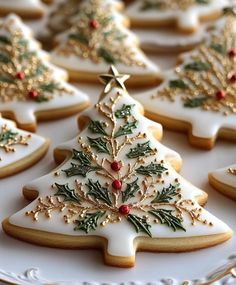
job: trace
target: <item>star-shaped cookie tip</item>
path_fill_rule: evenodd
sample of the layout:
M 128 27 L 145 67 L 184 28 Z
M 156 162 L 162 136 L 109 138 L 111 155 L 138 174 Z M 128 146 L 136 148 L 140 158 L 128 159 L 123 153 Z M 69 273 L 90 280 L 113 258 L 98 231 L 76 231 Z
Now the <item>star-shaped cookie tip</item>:
M 124 83 L 130 76 L 131 75 L 122 74 L 121 75 L 115 67 L 116 66 L 111 65 L 108 74 L 103 74 L 99 76 L 101 82 L 105 84 L 104 93 L 106 94 L 110 92 L 113 87 L 117 86 L 123 89 L 124 90 L 126 90 Z

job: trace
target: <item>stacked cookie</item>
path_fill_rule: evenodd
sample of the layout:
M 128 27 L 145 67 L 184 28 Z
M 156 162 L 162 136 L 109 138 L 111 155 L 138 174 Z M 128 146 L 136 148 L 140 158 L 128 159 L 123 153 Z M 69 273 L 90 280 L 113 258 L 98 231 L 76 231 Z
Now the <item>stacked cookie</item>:
M 59 146 L 54 151 L 55 162 L 60 164 L 56 169 L 23 187 L 23 196 L 31 201 L 29 205 L 3 221 L 3 228 L 6 233 L 16 238 L 39 245 L 63 248 L 99 248 L 103 249 L 105 264 L 122 267 L 134 267 L 136 251 L 180 252 L 194 250 L 219 244 L 231 238 L 232 230 L 203 207 L 207 201 L 208 195 L 188 182 L 179 174 L 182 164 L 180 155 L 161 144 L 162 126 L 176 130 L 188 132 L 190 142 L 193 146 L 205 149 L 213 148 L 218 137 L 236 142 L 236 71 L 235 67 L 236 51 L 236 19 L 233 9 L 228 9 L 229 14 L 222 16 L 223 9 L 229 6 L 229 0 L 141 1 L 132 1 L 123 12 L 124 4 L 114 0 L 71 0 L 58 2 L 49 14 L 47 26 L 53 36 L 48 41 L 50 46 L 54 46 L 50 53 L 43 51 L 39 42 L 33 38 L 31 31 L 16 15 L 9 15 L 0 22 L 0 111 L 2 116 L 14 120 L 16 124 L 0 117 L 0 178 L 15 173 L 37 162 L 47 151 L 49 141 L 43 137 L 28 133 L 36 130 L 36 121 L 57 119 L 78 113 L 89 106 L 89 97 L 74 86 L 79 82 L 96 84 L 99 77 L 105 86 L 95 105 L 78 117 L 79 130 L 74 139 Z M 182 34 L 176 37 L 176 41 L 165 40 L 164 45 L 152 36 L 150 45 L 156 52 L 174 49 L 181 50 L 196 47 L 189 52 L 179 57 L 179 65 L 171 70 L 164 72 L 146 56 L 140 47 L 139 39 L 129 28 L 129 21 L 133 27 L 147 30 L 144 34 L 163 33 L 166 40 L 172 34 L 166 30 L 159 31 L 160 27 L 174 27 Z M 209 174 L 210 183 L 228 196 L 235 198 L 236 182 L 236 171 L 233 165 L 224 169 Z M 2 15 L 12 10 L 28 18 L 24 4 L 34 13 L 39 12 L 32 3 L 41 7 L 39 1 L 22 1 L 21 7 L 11 7 L 9 0 L 9 5 L 2 9 Z M 126 79 L 130 87 L 153 87 L 131 98 L 126 88 Z M 187 40 L 180 43 L 180 39 L 185 38 L 186 33 L 191 34 Z M 206 20 L 212 20 L 211 24 L 202 24 Z M 75 85 L 67 84 L 67 78 Z M 0 8 L 5 6 L 0 1 Z

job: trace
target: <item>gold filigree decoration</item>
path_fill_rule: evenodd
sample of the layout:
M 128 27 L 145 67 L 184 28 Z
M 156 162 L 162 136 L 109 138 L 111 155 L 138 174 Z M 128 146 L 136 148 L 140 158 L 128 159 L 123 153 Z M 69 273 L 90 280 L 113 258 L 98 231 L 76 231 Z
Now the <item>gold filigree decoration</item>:
M 190 220 L 192 225 L 200 223 L 212 226 L 214 225 L 201 217 L 202 209 L 197 203 L 190 199 L 184 199 L 182 195 L 178 178 L 175 178 L 171 184 L 165 188 L 163 188 L 166 184 L 165 179 L 169 174 L 168 166 L 163 160 L 159 161 L 156 159 L 157 149 L 151 148 L 148 144 L 148 151 L 142 153 L 142 156 L 135 156 L 126 163 L 122 162 L 122 172 L 117 172 L 111 171 L 111 164 L 115 161 L 119 161 L 119 157 L 131 152 L 132 147 L 137 140 L 141 144 L 146 143 L 147 135 L 141 132 L 136 132 L 116 138 L 117 131 L 121 129 L 117 121 L 119 116 L 117 118 L 117 105 L 122 97 L 121 93 L 118 92 L 107 100 L 101 101 L 95 106 L 100 116 L 107 119 L 103 126 L 109 128 L 104 136 L 100 137 L 103 141 L 103 149 L 109 145 L 109 158 L 99 155 L 95 152 L 93 147 L 87 143 L 88 136 L 80 136 L 78 139 L 78 148 L 82 154 L 79 159 L 80 161 L 85 160 L 84 165 L 80 165 L 79 168 L 85 167 L 86 173 L 79 172 L 83 179 L 75 179 L 73 189 L 68 184 L 60 185 L 56 183 L 52 185 L 52 190 L 57 192 L 46 197 L 39 198 L 37 205 L 33 210 L 27 212 L 26 215 L 37 221 L 40 215 L 51 218 L 53 212 L 63 212 L 63 218 L 65 223 L 74 223 L 79 225 L 79 229 L 88 232 L 89 227 L 95 228 L 99 219 L 101 227 L 111 223 L 116 223 L 126 219 L 137 226 L 136 222 L 142 223 L 143 227 L 140 231 L 144 231 L 151 237 L 150 226 L 156 223 L 168 224 L 174 230 L 180 229 L 185 230 L 181 223 L 187 216 Z M 151 165 L 157 165 L 163 170 L 152 175 L 143 173 L 141 183 L 137 184 L 138 178 L 136 178 L 138 174 L 137 169 L 148 166 L 147 159 Z M 136 117 L 131 113 L 122 117 L 126 125 L 137 121 Z M 113 187 L 114 181 L 122 181 L 122 184 L 126 184 L 130 191 L 126 192 L 127 188 L 121 191 Z M 102 178 L 106 181 L 101 184 L 98 179 L 95 183 L 92 179 L 85 179 L 88 171 L 94 171 L 96 179 Z M 124 214 L 120 209 L 124 206 L 129 209 L 129 213 Z M 67 173 L 69 177 L 74 176 L 69 172 L 73 169 L 62 170 Z M 162 210 L 156 214 L 152 215 L 154 211 Z M 167 196 L 165 191 L 169 191 Z M 84 224 L 86 219 L 86 229 Z M 99 141 L 98 137 L 95 141 Z
M 7 153 L 16 151 L 15 146 L 17 145 L 21 145 L 28 146 L 28 141 L 31 137 L 31 135 L 30 134 L 25 136 L 21 135 L 20 135 L 16 132 L 12 131 L 7 125 L 3 125 L 1 128 L 0 135 L 0 149 L 2 149 Z M 0 159 L 1 160 L 2 160 L 1 156 Z
M 179 96 L 183 102 L 185 108 L 201 108 L 204 110 L 210 110 L 216 112 L 220 112 L 225 115 L 232 114 L 236 114 L 236 35 L 233 27 L 235 20 L 233 16 L 228 16 L 225 26 L 220 34 L 212 34 L 211 41 L 206 43 L 197 48 L 184 63 L 183 65 L 175 69 L 175 77 L 173 76 L 172 80 L 169 80 L 164 88 L 160 88 L 152 98 L 167 98 L 171 101 L 175 101 Z
M 24 38 L 22 31 L 14 27 L 15 21 L 9 21 L 6 23 L 2 22 L 0 25 L 0 29 L 4 31 L 2 34 L 0 30 L 0 59 L 1 63 L 0 68 L 0 102 L 22 101 L 33 100 L 37 102 L 42 102 L 52 100 L 55 90 L 59 95 L 65 92 L 68 94 L 72 94 L 72 92 L 66 89 L 57 81 L 53 77 L 53 70 L 44 65 L 42 57 L 41 59 L 36 51 L 30 50 L 28 40 Z

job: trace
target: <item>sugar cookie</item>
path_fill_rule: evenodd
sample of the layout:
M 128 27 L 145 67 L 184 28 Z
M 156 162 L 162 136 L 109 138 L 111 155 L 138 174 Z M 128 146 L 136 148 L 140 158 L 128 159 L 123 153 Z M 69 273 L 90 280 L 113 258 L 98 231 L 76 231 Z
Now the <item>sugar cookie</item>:
M 160 80 L 159 70 L 143 53 L 137 45 L 138 40 L 135 35 L 125 28 L 123 24 L 117 18 L 117 12 L 114 12 L 114 9 L 101 9 L 103 0 L 89 0 L 82 3 L 81 13 L 77 15 L 80 19 L 76 24 L 57 38 L 58 45 L 52 53 L 52 62 L 57 65 L 68 70 L 71 81 L 82 81 L 97 82 L 97 74 L 105 72 L 110 64 L 116 65 L 121 72 L 128 73 L 132 75 L 131 79 L 128 83 L 136 87 L 140 86 L 156 84 Z
M 212 186 L 217 190 L 223 194 L 235 200 L 236 200 L 236 164 L 230 166 L 213 171 L 209 173 L 209 181 Z
M 156 89 L 141 94 L 136 97 L 144 106 L 147 116 L 162 123 L 165 126 L 175 130 L 188 131 L 190 143 L 198 147 L 209 149 L 213 147 L 217 138 L 220 137 L 230 140 L 236 141 L 236 68 L 235 70 L 236 50 L 235 42 L 236 36 L 236 21 L 234 16 L 230 15 L 221 20 L 221 25 L 215 31 L 214 29 L 206 42 L 194 50 L 182 56 L 182 64 L 173 70 L 166 73 L 164 82 Z
M 219 17 L 222 13 L 222 9 L 231 5 L 229 0 L 160 0 L 136 0 L 127 8 L 126 13 L 130 19 L 133 27 L 149 28 L 153 28 L 166 26 L 175 25 L 180 31 L 189 33 L 196 32 L 199 26 L 199 22 L 202 21 L 211 20 Z
M 48 148 L 49 144 L 48 140 L 42 137 L 16 128 L 15 123 L 11 121 L 4 119 L 0 117 L 0 178 L 12 175 L 25 169 L 29 167 L 38 161 L 46 152 Z
M 3 20 L 0 25 L 0 59 L 1 63 L 0 68 L 0 112 L 5 116 L 13 119 L 17 122 L 18 126 L 26 130 L 35 131 L 36 127 L 36 119 L 43 120 L 55 119 L 73 114 L 85 108 L 89 103 L 88 97 L 64 81 L 68 77 L 66 72 L 50 64 L 42 51 L 35 45 L 35 41 L 31 40 L 29 33 L 29 29 L 25 27 L 17 16 L 11 15 Z
M 26 198 L 33 201 L 26 207 L 3 222 L 3 228 L 7 234 L 19 239 L 40 245 L 63 248 L 103 248 L 105 264 L 122 267 L 134 266 L 136 251 L 181 252 L 212 246 L 225 241 L 231 237 L 232 233 L 228 226 L 201 207 L 198 203 L 202 204 L 206 202 L 207 194 L 192 185 L 181 177 L 171 166 L 169 162 L 170 158 L 177 163 L 182 161 L 179 156 L 159 143 L 155 137 L 156 132 L 160 129 L 160 125 L 145 118 L 140 112 L 141 105 L 129 96 L 123 83 L 129 76 L 120 74 L 112 67 L 109 73 L 100 77 L 105 84 L 105 88 L 97 104 L 83 115 L 82 120 L 83 129 L 77 138 L 58 147 L 55 151 L 56 162 L 63 162 L 55 171 L 30 183 L 24 187 L 23 192 Z

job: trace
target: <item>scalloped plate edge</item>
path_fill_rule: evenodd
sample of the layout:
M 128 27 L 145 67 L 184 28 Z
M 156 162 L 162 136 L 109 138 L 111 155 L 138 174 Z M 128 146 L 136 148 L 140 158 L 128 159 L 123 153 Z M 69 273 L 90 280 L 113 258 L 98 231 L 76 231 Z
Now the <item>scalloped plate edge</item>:
M 236 284 L 236 254 L 230 256 L 223 264 L 221 267 L 219 267 L 204 278 L 198 279 L 193 280 L 181 281 L 171 278 L 166 278 L 153 282 L 141 282 L 137 281 L 127 282 L 118 282 L 120 283 L 112 282 L 81 282 L 59 281 L 51 281 L 44 279 L 40 276 L 40 270 L 37 268 L 30 268 L 21 274 L 16 274 L 12 272 L 7 272 L 0 269 L 0 282 L 5 282 L 6 284 L 25 285 L 88 285 L 143 285 L 208 285 L 212 284 L 219 285 L 231 285 Z

